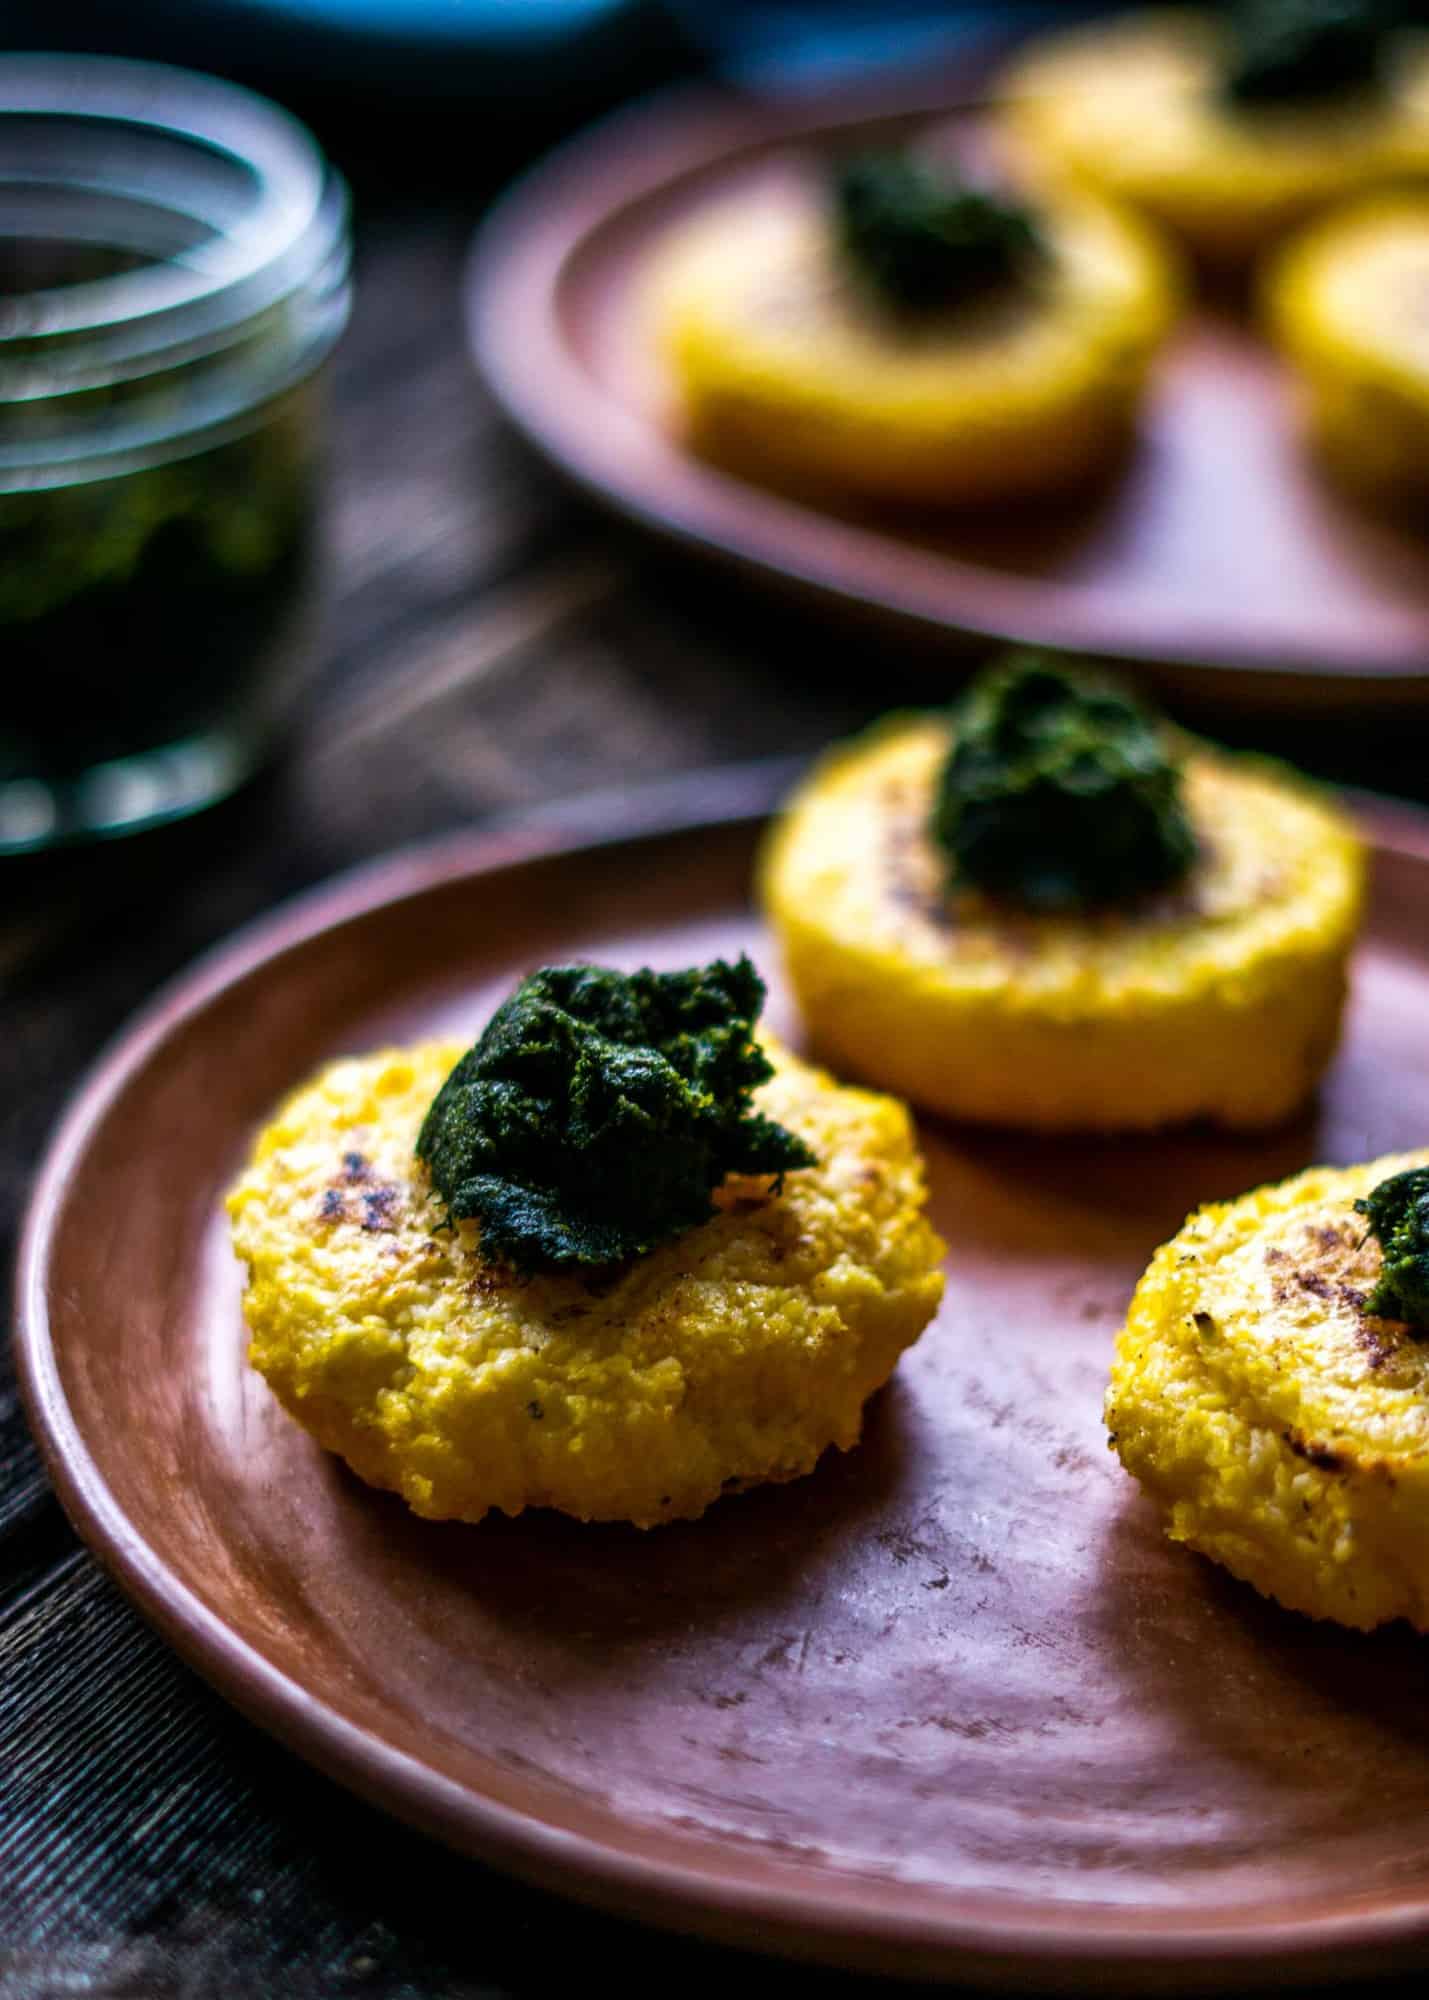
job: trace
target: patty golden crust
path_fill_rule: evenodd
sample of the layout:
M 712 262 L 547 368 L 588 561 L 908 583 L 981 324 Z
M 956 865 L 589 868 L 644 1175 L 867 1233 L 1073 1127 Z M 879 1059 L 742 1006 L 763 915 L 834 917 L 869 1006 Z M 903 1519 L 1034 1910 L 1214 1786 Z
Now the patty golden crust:
M 1383 97 L 1346 96 L 1296 105 L 1236 106 L 1221 95 L 1229 53 L 1226 26 L 1209 10 L 1166 8 L 1133 12 L 1040 37 L 1015 58 L 1000 87 L 1006 121 L 1029 166 L 1057 172 L 1134 208 L 1171 231 L 1208 263 L 1242 265 L 1290 228 L 1334 202 L 1429 167 L 1429 54 L 1421 37 L 1402 41 Z
M 782 189 L 728 201 L 688 223 L 657 255 L 648 293 L 655 334 L 674 371 L 690 441 L 704 454 L 750 473 L 897 501 L 950 502 L 1047 492 L 1079 481 L 1114 457 L 1131 435 L 1149 363 L 1176 315 L 1179 290 L 1165 252 L 1138 224 L 1085 197 L 1051 199 L 1038 211 L 1051 256 L 1049 274 L 1037 289 L 909 322 L 875 304 L 840 261 L 827 218 L 814 195 Z
M 762 858 L 762 896 L 817 1051 L 837 1068 L 947 1114 L 1048 1130 L 1151 1128 L 1200 1117 L 1247 1129 L 1276 1123 L 1311 1092 L 1335 1045 L 1363 891 L 1362 846 L 1346 819 L 1306 784 L 1267 762 L 1195 748 L 1187 760 L 1184 791 L 1200 854 L 1178 886 L 1130 906 L 1077 915 L 1034 915 L 948 885 L 949 864 L 927 831 L 936 780 L 952 739 L 946 717 L 896 718 L 832 754 L 790 800 Z
M 1273 339 L 1299 372 L 1307 431 L 1329 467 L 1348 484 L 1377 497 L 1429 499 L 1429 213 L 1429 193 L 1376 198 L 1335 213 L 1294 240 L 1270 270 L 1264 292 L 1265 315 Z
M 1365 1630 L 1398 1616 L 1429 1630 L 1429 1345 L 1402 1324 L 1367 1313 L 1366 1300 L 1380 1272 L 1381 1249 L 1352 1205 L 1390 1174 L 1429 1162 L 1429 1150 L 1342 1170 L 1319 1169 L 1198 1212 L 1157 1253 L 1138 1287 L 1117 1345 L 1106 1409 L 1111 1445 L 1168 1515 L 1168 1535 L 1201 1551 L 1289 1608 Z
M 806 1474 L 829 1445 L 854 1446 L 864 1404 L 937 1311 L 943 1246 L 924 1216 L 924 1171 L 907 1111 L 887 1098 L 849 1089 L 771 1046 L 776 1075 L 756 1093 L 755 1105 L 808 1141 L 819 1164 L 787 1175 L 778 1194 L 765 1179 L 726 1181 L 713 1219 L 598 1281 L 569 1274 L 520 1278 L 482 1259 L 473 1222 L 448 1231 L 412 1148 L 425 1109 L 463 1050 L 437 1043 L 337 1062 L 288 1100 L 258 1139 L 251 1164 L 228 1197 L 234 1245 L 250 1271 L 245 1306 L 253 1361 L 288 1411 L 369 1483 L 397 1491 L 420 1516 L 465 1519 L 547 1505 L 584 1519 L 625 1519 L 643 1527 L 700 1514 L 723 1490 Z

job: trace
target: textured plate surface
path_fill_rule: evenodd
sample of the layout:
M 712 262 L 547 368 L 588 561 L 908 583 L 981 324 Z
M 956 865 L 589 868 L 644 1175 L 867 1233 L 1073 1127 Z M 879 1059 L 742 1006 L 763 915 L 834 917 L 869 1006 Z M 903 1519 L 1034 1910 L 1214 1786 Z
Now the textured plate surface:
M 772 952 L 746 907 L 751 852 L 774 778 L 735 771 L 617 808 L 402 858 L 282 913 L 203 964 L 126 1035 L 75 1101 L 37 1183 L 19 1279 L 21 1357 L 31 1413 L 66 1506 L 123 1584 L 188 1657 L 246 1711 L 338 1777 L 455 1844 L 547 1883 L 652 1919 L 852 1964 L 1085 1990 L 1263 1982 L 1429 1958 L 1429 1738 L 1424 1645 L 1403 1629 L 1359 1637 L 1285 1614 L 1161 1537 L 1156 1518 L 1106 1451 L 1099 1404 L 1118 1318 L 1145 1259 L 1194 1204 L 1324 1159 L 1343 1162 L 1423 1142 L 1429 1127 L 1429 839 L 1418 816 L 1380 817 L 1372 918 L 1358 960 L 1348 1037 L 1316 1112 L 1263 1143 L 1196 1135 L 1121 1144 L 1052 1144 L 927 1124 L 935 1219 L 952 1245 L 945 1310 L 870 1410 L 864 1445 L 794 1484 L 725 1501 L 700 1521 L 647 1534 L 536 1515 L 468 1527 L 423 1524 L 328 1460 L 280 1411 L 245 1363 L 238 1286 L 217 1204 L 253 1130 L 280 1094 L 331 1055 L 441 1028 L 472 1032 L 517 970 L 559 954 L 668 965 L 745 945 L 772 974 Z
M 1003 507 L 940 517 L 828 511 L 719 471 L 682 448 L 671 390 L 639 312 L 639 283 L 663 234 L 707 201 L 803 168 L 821 149 L 938 122 L 950 143 L 978 144 L 977 111 L 946 112 L 946 87 L 925 80 L 895 94 L 752 101 L 682 92 L 611 120 L 562 149 L 507 196 L 483 231 L 471 266 L 467 312 L 474 354 L 500 401 L 536 445 L 591 491 L 649 527 L 780 583 L 908 630 L 1046 643 L 1160 664 L 1172 685 L 1229 703 L 1299 709 L 1422 699 L 1429 682 L 1429 569 L 1423 537 L 1339 500 L 1306 462 L 1296 437 L 1290 393 L 1275 360 L 1234 317 L 1193 313 L 1161 363 L 1136 456 L 1114 484 L 1059 506 Z M 947 646 L 931 663 L 947 677 Z

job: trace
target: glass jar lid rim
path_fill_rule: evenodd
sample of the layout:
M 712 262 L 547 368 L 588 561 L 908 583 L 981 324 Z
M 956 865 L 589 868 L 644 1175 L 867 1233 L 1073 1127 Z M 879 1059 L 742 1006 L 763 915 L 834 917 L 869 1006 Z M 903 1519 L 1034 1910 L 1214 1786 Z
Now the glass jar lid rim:
M 309 269 L 346 227 L 346 203 L 339 183 L 306 127 L 279 105 L 237 84 L 174 66 L 100 55 L 0 54 L 0 122 L 17 115 L 116 125 L 177 139 L 230 158 L 253 178 L 255 199 L 239 221 L 181 262 L 155 262 L 105 278 L 0 300 L 0 347 L 14 339 L 59 338 L 160 320 L 258 289 L 266 302 L 286 288 L 280 277 L 287 266 Z M 276 285 L 261 283 L 270 272 Z

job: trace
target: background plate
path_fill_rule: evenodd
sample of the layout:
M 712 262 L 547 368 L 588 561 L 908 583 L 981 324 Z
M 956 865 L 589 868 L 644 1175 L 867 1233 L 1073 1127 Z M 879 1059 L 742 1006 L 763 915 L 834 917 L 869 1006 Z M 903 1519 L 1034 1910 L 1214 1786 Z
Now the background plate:
M 1106 1451 L 1099 1408 L 1113 1336 L 1135 1276 L 1193 1204 L 1302 1167 L 1422 1143 L 1429 1126 L 1429 838 L 1418 815 L 1380 817 L 1372 915 L 1357 961 L 1348 1040 L 1314 1115 L 1260 1143 L 1196 1134 L 1119 1143 L 1056 1143 L 926 1124 L 934 1217 L 951 1244 L 946 1307 L 870 1410 L 865 1443 L 802 1481 L 723 1502 L 700 1521 L 646 1534 L 534 1515 L 472 1527 L 420 1523 L 311 1445 L 245 1365 L 238 1287 L 218 1204 L 253 1131 L 278 1096 L 328 1056 L 438 1029 L 472 1033 L 517 970 L 559 953 L 667 965 L 747 945 L 771 972 L 771 949 L 745 907 L 752 847 L 779 773 L 730 773 L 520 832 L 417 853 L 336 885 L 250 932 L 193 972 L 124 1037 L 74 1102 L 38 1180 L 18 1274 L 20 1355 L 31 1415 L 65 1505 L 124 1586 L 197 1667 L 252 1716 L 337 1777 L 454 1844 L 553 1886 L 668 1924 L 848 1964 L 1092 1991 L 1261 1983 L 1429 1959 L 1429 1731 L 1423 1643 L 1401 1628 L 1365 1638 L 1285 1614 L 1162 1537 L 1156 1517 Z
M 528 438 L 581 485 L 644 525 L 764 578 L 911 633 L 1043 643 L 1163 665 L 1162 682 L 1220 703 L 1308 711 L 1421 701 L 1429 687 L 1429 555 L 1423 535 L 1376 518 L 1337 497 L 1306 462 L 1296 438 L 1289 388 L 1274 358 L 1231 313 L 1194 312 L 1160 364 L 1137 455 L 1114 485 L 1060 505 L 1009 506 L 942 516 L 825 510 L 723 473 L 682 448 L 669 384 L 637 310 L 639 279 L 664 232 L 714 196 L 796 170 L 823 147 L 899 135 L 933 119 L 976 142 L 977 108 L 948 109 L 947 84 L 927 80 L 830 95 L 748 100 L 696 90 L 673 93 L 603 123 L 556 153 L 505 197 L 479 235 L 468 278 L 468 323 L 475 358 L 499 401 Z M 950 679 L 947 644 L 931 657 Z

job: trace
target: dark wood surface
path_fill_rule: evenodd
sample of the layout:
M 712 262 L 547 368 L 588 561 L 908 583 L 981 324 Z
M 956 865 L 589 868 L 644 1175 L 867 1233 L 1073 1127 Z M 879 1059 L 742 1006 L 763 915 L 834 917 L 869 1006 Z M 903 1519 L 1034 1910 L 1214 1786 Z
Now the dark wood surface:
M 867 641 L 803 622 L 665 560 L 564 494 L 499 427 L 469 376 L 461 339 L 457 281 L 468 218 L 415 209 L 373 225 L 362 246 L 359 313 L 337 367 L 333 416 L 334 596 L 308 695 L 282 763 L 226 808 L 165 835 L 4 869 L 0 901 L 0 1209 L 7 1253 L 35 1160 L 61 1103 L 97 1050 L 156 986 L 229 930 L 307 884 L 396 845 L 566 795 L 749 756 L 806 752 L 895 700 L 927 697 L 928 681 Z M 535 1996 L 599 1967 L 635 1986 L 732 1978 L 749 1991 L 852 1992 L 838 1975 L 791 1973 L 592 1915 L 487 1874 L 359 1805 L 244 1724 L 172 1657 L 76 1543 L 42 1477 L 6 1368 L 0 1375 L 0 2000 L 49 2000 L 62 1994 L 182 2000 L 227 1996 Z M 1409 720 L 1386 742 L 1367 730 L 1276 736 L 1274 746 L 1334 774 L 1424 792 L 1422 722 Z

